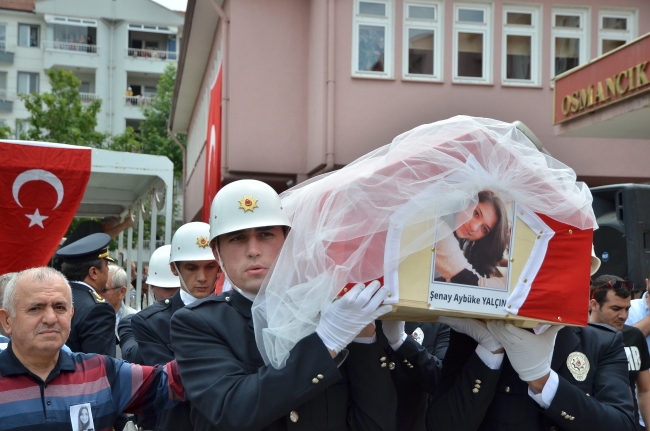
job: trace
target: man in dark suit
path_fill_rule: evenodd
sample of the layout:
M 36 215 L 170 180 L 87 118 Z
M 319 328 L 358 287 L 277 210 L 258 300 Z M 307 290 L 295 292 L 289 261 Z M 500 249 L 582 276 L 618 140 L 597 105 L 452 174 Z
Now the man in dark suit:
M 621 334 L 606 325 L 591 324 L 587 327 L 565 327 L 558 331 L 553 349 L 553 328 L 539 335 L 499 322 L 486 324 L 470 319 L 440 318 L 452 327 L 449 348 L 443 362 L 442 378 L 427 415 L 428 430 L 600 430 L 634 430 L 632 402 L 627 375 L 627 363 Z
M 420 322 L 409 322 L 377 321 L 378 340 L 382 345 L 386 354 L 388 367 L 397 393 L 397 429 L 407 431 L 426 431 L 425 421 L 426 412 L 431 400 L 431 394 L 436 390 L 439 380 L 442 363 L 448 347 L 450 330 L 448 326 L 440 323 Z M 427 376 L 426 380 L 421 378 L 423 371 Z
M 284 368 L 277 369 L 265 364 L 256 344 L 251 313 L 252 304 L 268 271 L 281 249 L 290 224 L 283 210 L 279 197 L 271 187 L 256 180 L 241 180 L 227 185 L 220 190 L 211 205 L 210 245 L 233 289 L 214 297 L 209 297 L 178 310 L 172 318 L 171 337 L 187 398 L 191 404 L 194 429 L 203 431 L 228 430 L 395 430 L 395 402 L 394 388 L 381 344 L 373 341 L 375 335 L 374 320 L 391 308 L 380 305 L 389 291 L 375 282 L 366 287 L 361 283 L 350 290 L 323 313 L 315 333 L 303 338 L 293 348 Z M 357 335 L 371 342 L 366 344 L 352 342 Z M 346 360 L 343 352 L 347 345 L 349 354 Z
M 144 365 L 164 364 L 173 360 L 175 356 L 170 339 L 170 324 L 172 316 L 177 310 L 202 298 L 213 295 L 219 267 L 208 245 L 209 225 L 201 222 L 192 222 L 181 226 L 174 234 L 171 245 L 155 251 L 150 263 L 150 272 L 153 279 L 147 281 L 153 285 L 158 285 L 162 275 L 166 279 L 174 279 L 183 286 L 178 292 L 171 297 L 160 301 L 136 314 L 131 321 L 133 331 Z M 173 408 L 162 412 L 158 417 L 156 431 L 193 430 L 190 416 L 190 402 L 182 402 Z M 166 265 L 159 267 L 158 250 L 166 254 Z
M 112 306 L 101 296 L 96 292 L 105 290 L 108 278 L 108 262 L 115 262 L 108 254 L 107 246 L 110 240 L 109 234 L 101 233 L 94 233 L 60 249 L 57 254 L 63 261 L 62 271 L 69 281 L 73 296 L 74 312 L 70 335 L 66 344 L 73 352 L 94 353 L 115 357 L 116 352 L 115 337 L 115 312 Z

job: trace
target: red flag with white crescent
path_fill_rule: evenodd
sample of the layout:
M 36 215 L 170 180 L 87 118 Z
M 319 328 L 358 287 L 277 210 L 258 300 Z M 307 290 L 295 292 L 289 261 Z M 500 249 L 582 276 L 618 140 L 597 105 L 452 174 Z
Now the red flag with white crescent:
M 42 143 L 18 143 L 0 142 L 0 215 L 0 274 L 46 265 L 56 250 L 79 206 L 91 173 L 91 148 Z
M 222 65 L 219 65 L 217 75 L 210 89 L 210 99 L 208 119 L 208 126 L 206 144 L 206 165 L 204 187 L 204 194 L 202 216 L 202 221 L 208 223 L 209 221 L 211 204 L 214 197 L 221 187 L 222 183 L 221 178 L 221 109 L 222 87 Z

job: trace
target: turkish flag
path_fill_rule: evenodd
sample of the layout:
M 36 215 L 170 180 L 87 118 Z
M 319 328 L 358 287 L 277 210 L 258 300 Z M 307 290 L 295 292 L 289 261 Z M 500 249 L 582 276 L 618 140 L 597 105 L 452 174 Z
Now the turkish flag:
M 0 274 L 46 265 L 55 251 L 71 222 L 83 197 L 91 172 L 91 148 L 45 143 L 22 143 L 0 142 L 0 224 Z
M 208 223 L 209 221 L 211 204 L 214 197 L 221 187 L 222 183 L 221 178 L 221 109 L 222 87 L 222 65 L 220 64 L 218 68 L 217 76 L 210 89 L 210 101 L 208 119 L 207 141 L 206 148 L 206 165 L 204 187 L 204 194 L 202 216 L 202 221 Z

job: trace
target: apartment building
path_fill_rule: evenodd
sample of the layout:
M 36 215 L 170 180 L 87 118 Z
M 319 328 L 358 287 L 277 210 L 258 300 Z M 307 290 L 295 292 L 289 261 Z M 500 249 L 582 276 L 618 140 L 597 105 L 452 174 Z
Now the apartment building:
M 170 10 L 150 0 L 77 1 L 73 0 L 0 0 L 0 122 L 18 130 L 29 126 L 27 120 L 28 114 L 17 94 L 50 90 L 46 71 L 53 69 L 71 70 L 81 81 L 80 94 L 83 101 L 102 99 L 102 109 L 98 116 L 98 130 L 116 134 L 122 132 L 128 126 L 138 127 L 140 121 L 144 119 L 141 108 L 156 96 L 156 85 L 167 64 L 178 61 L 184 15 Z

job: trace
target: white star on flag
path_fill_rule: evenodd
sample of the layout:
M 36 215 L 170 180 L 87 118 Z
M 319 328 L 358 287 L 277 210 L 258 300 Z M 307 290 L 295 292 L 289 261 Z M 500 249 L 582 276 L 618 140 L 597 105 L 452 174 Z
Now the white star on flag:
M 50 217 L 48 216 L 41 216 L 39 212 L 39 211 L 38 207 L 33 215 L 27 215 L 26 213 L 26 217 L 30 219 L 30 223 L 28 227 L 31 227 L 35 225 L 39 225 L 40 227 L 44 229 L 43 220 L 44 220 Z

